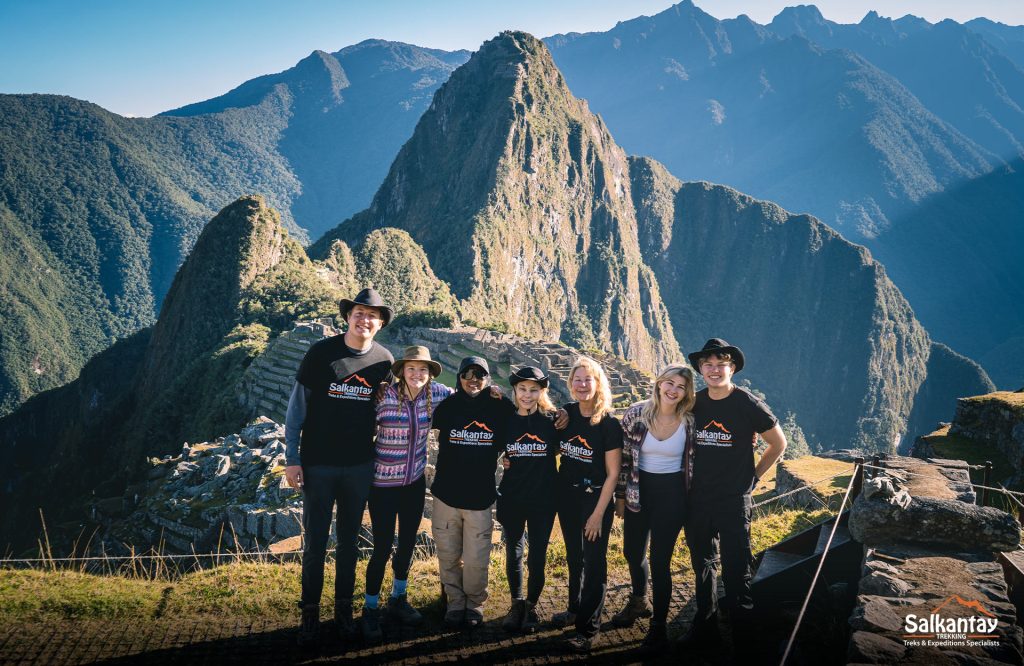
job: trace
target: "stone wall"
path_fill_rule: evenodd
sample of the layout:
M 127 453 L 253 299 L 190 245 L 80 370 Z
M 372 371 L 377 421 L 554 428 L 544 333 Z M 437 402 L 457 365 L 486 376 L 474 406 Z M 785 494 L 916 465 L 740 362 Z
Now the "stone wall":
M 886 471 L 868 470 L 870 476 L 850 512 L 849 527 L 851 535 L 865 547 L 865 558 L 856 603 L 849 620 L 851 634 L 847 657 L 849 663 L 991 664 L 996 663 L 1022 664 L 1022 633 L 998 557 L 999 551 L 1014 550 L 1020 545 L 1020 525 L 1012 516 L 994 508 L 976 506 L 967 466 L 963 461 L 894 458 L 883 462 Z
M 463 357 L 470 354 L 479 355 L 497 363 L 507 363 L 514 367 L 529 365 L 539 367 L 549 375 L 552 398 L 558 404 L 569 402 L 568 373 L 576 357 L 585 354 L 600 362 L 608 375 L 614 402 L 620 405 L 626 405 L 649 396 L 653 385 L 651 376 L 617 357 L 599 352 L 582 352 L 559 343 L 530 340 L 513 335 L 470 327 L 448 329 L 411 328 L 400 331 L 394 339 L 393 352 L 400 353 L 403 345 L 420 344 L 429 348 L 433 357 L 441 362 L 447 369 L 455 371 Z M 495 373 L 498 382 L 508 378 L 499 368 Z
M 146 543 L 167 551 L 184 553 L 201 552 L 218 547 L 260 548 L 301 533 L 301 495 L 287 485 L 283 474 L 284 460 L 283 426 L 262 417 L 248 426 L 241 433 L 219 438 L 215 441 L 184 445 L 180 454 L 151 460 L 147 483 L 130 487 L 123 501 L 129 514 L 125 519 L 102 515 L 101 505 L 97 505 L 95 518 L 110 523 L 113 534 L 133 537 L 131 543 Z
M 965 437 L 980 444 L 992 446 L 1003 454 L 1015 470 L 1016 481 L 1024 480 L 1024 392 L 1010 392 L 1003 391 L 979 396 L 958 399 L 955 418 L 950 428 L 950 434 Z
M 279 423 L 284 423 L 288 402 L 298 368 L 309 346 L 322 339 L 340 333 L 332 325 L 331 319 L 310 322 L 304 321 L 296 322 L 292 330 L 282 334 L 270 342 L 266 350 L 254 360 L 243 376 L 239 388 L 239 402 L 249 409 L 249 416 L 265 415 Z

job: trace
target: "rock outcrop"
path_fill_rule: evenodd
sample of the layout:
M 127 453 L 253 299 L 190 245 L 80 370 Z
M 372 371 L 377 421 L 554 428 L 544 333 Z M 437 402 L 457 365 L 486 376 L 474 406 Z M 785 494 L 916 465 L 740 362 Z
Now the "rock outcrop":
M 129 487 L 123 498 L 124 508 L 119 512 L 104 513 L 104 502 L 94 504 L 93 517 L 110 528 L 107 541 L 113 537 L 141 548 L 146 544 L 180 553 L 201 552 L 219 548 L 264 549 L 274 542 L 301 534 L 301 494 L 287 485 L 283 475 L 285 448 L 283 441 L 283 426 L 262 416 L 238 433 L 218 438 L 214 441 L 183 445 L 180 454 L 151 459 L 145 482 Z M 129 514 L 125 519 L 119 517 L 126 509 Z
M 1017 623 L 1017 609 L 1012 602 L 998 551 L 1018 551 L 1022 529 L 1014 517 L 1000 510 L 975 505 L 967 463 L 958 460 L 894 458 L 882 462 L 882 470 L 868 468 L 871 477 L 850 510 L 849 533 L 866 548 L 857 601 L 848 622 L 852 631 L 847 654 L 848 663 L 958 663 L 962 664 L 1021 663 L 1024 633 Z

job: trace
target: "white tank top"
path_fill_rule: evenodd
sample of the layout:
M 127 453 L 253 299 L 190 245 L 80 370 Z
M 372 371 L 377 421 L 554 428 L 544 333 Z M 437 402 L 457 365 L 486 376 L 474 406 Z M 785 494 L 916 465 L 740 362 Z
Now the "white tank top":
M 686 442 L 686 435 L 685 422 L 681 422 L 676 431 L 663 441 L 656 438 L 648 431 L 641 445 L 639 467 L 641 471 L 660 474 L 677 472 L 682 469 L 682 458 Z

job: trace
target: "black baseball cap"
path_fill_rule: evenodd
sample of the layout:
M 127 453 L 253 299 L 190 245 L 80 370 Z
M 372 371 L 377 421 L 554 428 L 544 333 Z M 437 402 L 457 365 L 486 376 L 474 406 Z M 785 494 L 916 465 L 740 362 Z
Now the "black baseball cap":
M 458 374 L 461 376 L 466 369 L 472 366 L 477 366 L 482 369 L 485 375 L 490 375 L 489 367 L 487 360 L 479 356 L 470 356 L 463 359 L 462 360 L 459 367 Z

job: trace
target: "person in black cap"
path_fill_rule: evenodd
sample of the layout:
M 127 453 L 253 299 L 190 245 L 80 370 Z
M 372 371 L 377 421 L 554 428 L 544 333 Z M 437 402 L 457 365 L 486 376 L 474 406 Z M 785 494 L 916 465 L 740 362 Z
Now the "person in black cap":
M 724 604 L 738 627 L 747 618 L 754 607 L 750 592 L 752 554 L 750 546 L 751 494 L 758 481 L 780 458 L 786 447 L 786 438 L 776 418 L 766 404 L 747 390 L 733 384 L 733 375 L 744 368 L 745 358 L 740 349 L 719 338 L 707 340 L 702 350 L 688 355 L 690 362 L 701 374 L 707 386 L 697 393 L 693 412 L 695 422 L 693 468 L 687 483 L 689 505 L 685 533 L 696 578 L 697 615 L 692 626 L 681 642 L 684 647 L 718 641 L 716 584 L 718 563 L 715 542 L 719 540 L 725 588 Z M 755 466 L 754 450 L 758 433 L 768 445 Z M 743 634 L 733 629 L 734 639 Z
M 461 626 L 475 627 L 483 621 L 483 609 L 488 596 L 488 572 L 493 526 L 491 508 L 495 501 L 495 476 L 497 459 L 505 450 L 505 433 L 515 407 L 507 397 L 496 401 L 483 392 L 489 381 L 489 365 L 482 357 L 470 356 L 461 361 L 456 392 L 437 406 L 434 412 L 433 427 L 438 430 L 438 450 L 435 475 L 431 488 L 433 503 L 431 517 L 440 577 L 446 602 L 445 625 L 453 628 Z
M 549 379 L 538 367 L 526 366 L 516 371 L 509 379 L 517 412 L 511 418 L 505 437 L 505 470 L 498 492 L 496 517 L 504 530 L 506 550 L 506 572 L 512 601 L 510 609 L 501 626 L 509 632 L 534 632 L 540 622 L 535 609 L 544 586 L 547 548 L 554 522 L 556 507 L 554 499 L 557 472 L 556 461 L 560 442 L 555 425 L 556 410 L 548 394 Z M 528 569 L 529 573 L 527 596 L 522 595 L 523 558 L 528 529 L 529 535 Z
M 286 477 L 290 486 L 303 489 L 303 545 L 300 644 L 307 645 L 318 639 L 326 547 L 334 508 L 337 504 L 337 537 L 335 593 L 335 617 L 338 634 L 344 639 L 351 637 L 355 629 L 352 613 L 357 547 L 356 542 L 374 474 L 376 412 L 374 396 L 379 385 L 390 378 L 393 355 L 373 340 L 375 335 L 391 320 L 393 312 L 374 289 L 364 289 L 353 299 L 340 300 L 340 313 L 347 325 L 345 333 L 317 342 L 308 349 L 298 370 L 286 416 Z

